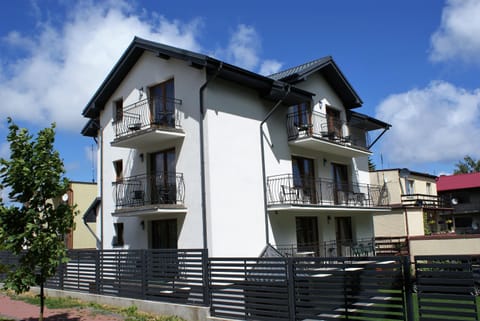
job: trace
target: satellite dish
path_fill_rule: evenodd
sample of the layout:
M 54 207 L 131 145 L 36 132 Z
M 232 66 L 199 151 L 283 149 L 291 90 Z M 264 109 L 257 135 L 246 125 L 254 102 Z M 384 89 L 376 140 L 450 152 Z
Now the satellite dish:
M 68 195 L 66 192 L 63 196 L 62 194 L 62 200 L 63 202 L 67 202 L 68 200 Z
M 452 198 L 451 201 L 452 205 L 458 205 L 458 199 L 456 198 Z

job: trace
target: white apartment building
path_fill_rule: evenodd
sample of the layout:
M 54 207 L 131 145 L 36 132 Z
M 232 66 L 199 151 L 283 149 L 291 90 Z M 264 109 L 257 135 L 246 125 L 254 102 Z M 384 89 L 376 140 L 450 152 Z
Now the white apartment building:
M 208 248 L 210 256 L 259 256 L 268 243 L 288 255 L 345 255 L 354 243 L 374 237 L 372 214 L 388 210 L 388 194 L 383 186 L 370 185 L 368 158 L 372 141 L 367 133 L 374 131 L 378 137 L 389 128 L 388 124 L 352 110 L 363 105 L 361 100 L 331 57 L 327 57 L 266 77 L 204 55 L 141 39 L 135 38 L 85 108 L 82 114 L 89 119 L 81 134 L 95 138 L 98 148 L 100 210 L 96 227 L 104 248 Z

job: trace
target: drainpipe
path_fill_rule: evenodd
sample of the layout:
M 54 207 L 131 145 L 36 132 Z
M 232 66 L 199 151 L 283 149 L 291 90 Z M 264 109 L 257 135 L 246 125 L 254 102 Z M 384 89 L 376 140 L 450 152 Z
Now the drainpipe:
M 200 147 L 200 151 L 201 167 L 200 171 L 201 175 L 201 184 L 202 216 L 203 248 L 208 251 L 207 224 L 206 194 L 205 160 L 204 143 L 204 123 L 203 125 L 205 111 L 204 108 L 204 91 L 209 83 L 217 78 L 219 73 L 223 67 L 223 62 L 220 62 L 218 68 L 213 76 L 207 79 L 207 81 L 201 86 L 199 91 L 200 105 L 200 115 L 201 119 L 199 121 Z
M 103 171 L 103 130 L 100 126 L 99 130 L 100 134 L 99 136 L 100 144 L 100 162 L 99 160 L 100 167 L 100 180 L 99 178 L 98 182 L 100 185 L 100 194 L 102 198 L 103 199 L 104 199 L 103 194 L 103 178 L 104 180 Z M 101 227 L 100 232 L 100 250 L 104 250 L 104 202 L 102 201 L 100 205 L 100 222 Z
M 285 94 L 274 106 L 268 113 L 260 124 L 260 136 L 261 152 L 262 174 L 262 178 L 264 202 L 265 227 L 266 245 L 270 245 L 268 223 L 268 216 L 267 193 L 267 181 L 265 163 L 264 139 L 263 126 L 266 122 L 283 102 L 290 92 L 292 86 L 288 85 L 287 90 Z

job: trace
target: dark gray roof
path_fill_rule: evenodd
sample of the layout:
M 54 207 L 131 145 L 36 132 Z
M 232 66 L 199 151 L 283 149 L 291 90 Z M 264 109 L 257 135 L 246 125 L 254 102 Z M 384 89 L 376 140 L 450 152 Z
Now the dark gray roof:
M 293 76 L 297 76 L 298 75 L 303 74 L 324 64 L 330 60 L 333 59 L 329 56 L 321 58 L 320 58 L 303 64 L 298 66 L 293 67 L 277 73 L 270 75 L 268 76 L 273 79 L 278 80 L 287 79 Z
M 110 97 L 120 84 L 143 53 L 146 51 L 152 52 L 161 59 L 170 59 L 171 57 L 186 61 L 191 67 L 206 70 L 207 74 L 217 73 L 221 65 L 221 69 L 217 74 L 219 78 L 233 81 L 241 85 L 257 90 L 262 97 L 266 99 L 276 100 L 280 97 L 284 97 L 288 87 L 291 87 L 288 96 L 284 101 L 287 104 L 296 104 L 311 98 L 313 94 L 304 90 L 294 87 L 287 83 L 275 80 L 224 62 L 218 60 L 205 55 L 150 41 L 135 37 L 129 46 L 116 64 L 83 110 L 82 114 L 86 117 L 93 119 L 97 118 Z M 83 133 L 93 133 L 91 122 L 84 127 Z
M 321 73 L 335 91 L 342 101 L 346 108 L 353 108 L 360 107 L 363 103 L 361 99 L 350 84 L 338 67 L 331 56 L 326 56 L 286 70 L 270 75 L 270 78 L 292 84 L 297 84 L 307 79 L 308 76 L 319 71 Z

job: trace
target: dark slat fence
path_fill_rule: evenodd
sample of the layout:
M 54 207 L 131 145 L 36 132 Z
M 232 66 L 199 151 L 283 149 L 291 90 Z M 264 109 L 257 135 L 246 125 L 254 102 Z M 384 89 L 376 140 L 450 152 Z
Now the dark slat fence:
M 416 256 L 415 261 L 417 284 L 419 319 L 420 321 L 427 320 L 457 320 L 474 321 L 478 320 L 477 302 L 477 298 L 480 285 L 480 256 Z
M 48 288 L 184 304 L 210 306 L 212 316 L 243 320 L 324 320 L 372 320 L 393 321 L 400 320 L 417 321 L 435 320 L 478 321 L 477 302 L 480 284 L 480 256 L 419 256 L 415 258 L 415 269 L 411 268 L 408 256 L 356 257 L 322 258 L 318 257 L 234 258 L 209 258 L 206 250 L 73 250 L 69 252 L 70 261 L 60 266 L 58 274 L 47 282 Z M 19 258 L 0 251 L 0 264 L 15 266 Z M 418 307 L 414 309 L 412 288 L 417 290 Z M 5 277 L 0 268 L 0 281 Z

